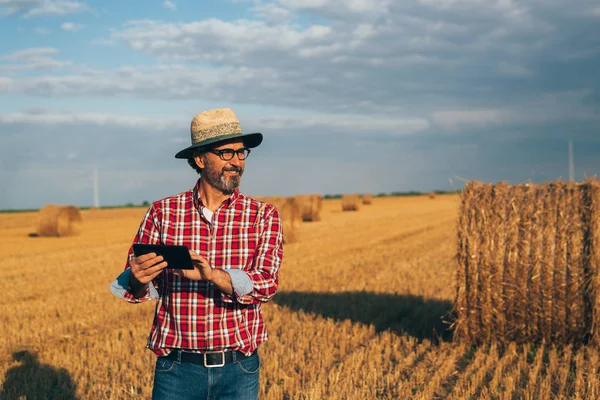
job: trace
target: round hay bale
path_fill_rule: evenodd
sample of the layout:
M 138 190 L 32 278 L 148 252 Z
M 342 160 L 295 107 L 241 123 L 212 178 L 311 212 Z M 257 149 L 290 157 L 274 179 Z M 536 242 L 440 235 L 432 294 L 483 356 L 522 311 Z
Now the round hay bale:
M 272 197 L 258 197 L 255 199 L 271 204 L 277 208 L 282 223 L 284 243 L 291 243 L 298 240 L 298 227 L 302 221 L 300 211 L 300 207 L 296 199 L 293 197 L 274 196 Z
M 59 213 L 57 225 L 58 225 L 58 236 L 70 236 L 79 235 L 81 232 L 82 219 L 81 214 L 78 208 L 74 206 L 71 205 L 62 207 Z
M 360 202 L 360 198 L 359 194 L 343 194 L 342 197 L 341 201 L 342 207 L 342 211 L 358 211 L 359 209 Z
M 600 183 L 594 179 L 582 183 L 568 182 L 555 182 L 537 185 L 482 184 L 478 182 L 469 182 L 462 191 L 458 227 L 458 243 L 454 332 L 454 340 L 473 344 L 506 343 L 573 343 L 600 342 L 600 326 L 597 321 L 600 314 L 600 293 L 597 285 L 600 274 Z
M 323 198 L 324 197 L 319 194 L 313 194 L 312 197 L 312 221 L 320 221 L 321 219 L 321 214 L 322 208 Z
M 60 207 L 53 204 L 49 204 L 44 206 L 39 210 L 37 228 L 37 234 L 40 236 L 58 236 L 58 224 L 57 224 Z
M 301 211 L 301 217 L 302 221 L 307 222 L 321 221 L 322 196 L 318 194 L 306 194 L 304 195 L 299 195 L 295 196 Z
M 362 198 L 362 204 L 365 205 L 371 205 L 373 200 L 373 196 L 370 194 L 364 194 Z
M 74 206 L 59 206 L 52 204 L 48 204 L 40 209 L 39 214 L 37 232 L 38 236 L 55 236 L 57 237 L 78 235 L 81 231 L 82 219 L 81 214 L 78 208 Z

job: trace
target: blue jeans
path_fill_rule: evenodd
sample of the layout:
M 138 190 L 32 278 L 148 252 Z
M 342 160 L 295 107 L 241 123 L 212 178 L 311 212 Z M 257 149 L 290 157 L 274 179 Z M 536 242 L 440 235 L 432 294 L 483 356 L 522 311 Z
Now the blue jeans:
M 164 357 L 158 357 L 156 364 L 152 400 L 190 400 L 194 399 L 211 400 L 258 400 L 260 361 L 257 351 L 253 355 L 240 361 L 231 362 L 221 367 L 208 368 L 203 365 L 191 363 L 184 363 Z

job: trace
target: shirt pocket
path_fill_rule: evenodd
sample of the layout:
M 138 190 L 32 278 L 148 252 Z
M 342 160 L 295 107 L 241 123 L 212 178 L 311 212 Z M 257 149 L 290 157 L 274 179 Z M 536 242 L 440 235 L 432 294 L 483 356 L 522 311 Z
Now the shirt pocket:
M 236 227 L 229 230 L 229 231 L 225 236 L 223 250 L 223 258 L 225 268 L 233 268 L 245 270 L 251 269 L 256 252 L 256 249 L 259 243 L 259 230 L 254 227 Z

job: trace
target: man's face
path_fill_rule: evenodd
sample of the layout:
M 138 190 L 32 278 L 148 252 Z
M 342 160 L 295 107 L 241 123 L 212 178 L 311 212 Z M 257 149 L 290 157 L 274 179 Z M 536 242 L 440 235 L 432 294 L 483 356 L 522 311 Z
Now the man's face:
M 245 160 L 241 160 L 237 153 L 229 160 L 223 160 L 219 154 L 219 151 L 229 149 L 236 151 L 240 151 L 245 148 L 243 142 L 239 141 L 218 146 L 200 156 L 202 160 L 202 178 L 206 180 L 209 184 L 220 191 L 225 194 L 232 194 L 235 189 L 239 187 L 244 170 Z M 224 158 L 227 159 L 229 155 L 224 153 Z

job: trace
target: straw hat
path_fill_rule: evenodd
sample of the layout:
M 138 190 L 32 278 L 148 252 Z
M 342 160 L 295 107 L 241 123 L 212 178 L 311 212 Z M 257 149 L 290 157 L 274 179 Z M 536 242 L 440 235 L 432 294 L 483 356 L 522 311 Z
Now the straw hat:
M 195 116 L 191 122 L 191 126 L 190 130 L 191 136 L 191 145 L 185 149 L 178 152 L 174 157 L 185 159 L 192 155 L 193 151 L 201 151 L 222 141 L 234 139 L 243 139 L 245 146 L 249 148 L 257 147 L 262 141 L 263 137 L 261 133 L 254 133 L 244 134 L 237 118 L 231 109 L 227 108 L 216 109 L 204 111 Z

